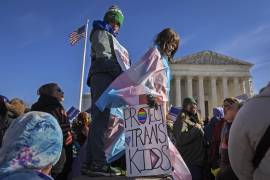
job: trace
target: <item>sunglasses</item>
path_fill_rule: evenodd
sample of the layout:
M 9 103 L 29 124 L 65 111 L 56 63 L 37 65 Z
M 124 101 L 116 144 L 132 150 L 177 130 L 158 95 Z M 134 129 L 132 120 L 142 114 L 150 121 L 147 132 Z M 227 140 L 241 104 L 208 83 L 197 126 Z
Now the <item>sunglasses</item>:
M 55 90 L 60 93 L 63 93 L 62 89 L 58 88 Z

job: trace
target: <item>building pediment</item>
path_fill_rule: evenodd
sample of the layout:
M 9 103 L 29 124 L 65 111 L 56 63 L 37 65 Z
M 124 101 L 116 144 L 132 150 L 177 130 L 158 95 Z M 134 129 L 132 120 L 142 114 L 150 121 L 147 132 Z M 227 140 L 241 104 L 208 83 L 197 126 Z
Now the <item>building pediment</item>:
M 174 60 L 173 64 L 185 64 L 204 65 L 240 65 L 253 66 L 253 64 L 243 60 L 238 59 L 224 55 L 212 51 L 206 50 L 208 51 L 203 51 L 189 55 L 185 56 L 181 58 L 177 59 Z

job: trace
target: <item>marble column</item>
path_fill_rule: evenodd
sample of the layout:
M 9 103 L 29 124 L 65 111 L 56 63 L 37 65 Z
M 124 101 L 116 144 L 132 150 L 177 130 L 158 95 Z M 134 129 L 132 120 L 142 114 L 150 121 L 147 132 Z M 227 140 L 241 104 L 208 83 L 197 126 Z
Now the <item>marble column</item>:
M 241 95 L 240 90 L 239 78 L 238 77 L 234 77 L 233 79 L 234 89 L 234 95 L 235 97 Z
M 240 92 L 241 96 L 243 94 L 245 94 L 245 83 L 243 79 L 240 79 Z
M 251 97 L 251 91 L 250 88 L 251 90 L 250 85 L 250 79 L 248 78 L 246 79 L 245 80 L 245 90 L 248 97 Z
M 175 85 L 176 89 L 175 87 L 176 92 L 175 90 L 176 94 L 176 106 L 181 107 L 182 106 L 181 93 L 181 77 L 180 76 L 176 76 L 175 79 Z
M 224 76 L 222 77 L 222 81 L 223 95 L 223 100 L 226 98 L 228 98 L 228 77 Z
M 198 82 L 199 98 L 199 108 L 201 111 L 201 115 L 204 120 L 205 117 L 205 109 L 204 98 L 205 100 L 204 95 L 204 89 L 203 80 L 203 76 L 199 76 L 198 78 Z
M 193 97 L 193 93 L 192 82 L 192 78 L 193 77 L 189 76 L 187 78 L 187 93 L 188 97 Z
M 217 91 L 216 82 L 217 78 L 213 76 L 211 76 L 211 94 L 212 106 L 215 107 L 217 106 Z

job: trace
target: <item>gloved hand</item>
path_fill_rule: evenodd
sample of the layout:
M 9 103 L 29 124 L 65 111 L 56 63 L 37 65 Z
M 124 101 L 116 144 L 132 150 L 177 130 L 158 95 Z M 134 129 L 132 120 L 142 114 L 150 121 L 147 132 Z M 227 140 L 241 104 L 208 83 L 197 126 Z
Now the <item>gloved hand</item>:
M 149 94 L 148 93 L 147 98 L 148 103 L 146 104 L 148 104 L 150 108 L 155 108 L 157 110 L 158 109 L 158 105 L 156 101 L 156 99 L 153 95 Z
M 216 169 L 211 168 L 211 173 L 216 177 L 220 172 L 220 168 L 216 168 Z

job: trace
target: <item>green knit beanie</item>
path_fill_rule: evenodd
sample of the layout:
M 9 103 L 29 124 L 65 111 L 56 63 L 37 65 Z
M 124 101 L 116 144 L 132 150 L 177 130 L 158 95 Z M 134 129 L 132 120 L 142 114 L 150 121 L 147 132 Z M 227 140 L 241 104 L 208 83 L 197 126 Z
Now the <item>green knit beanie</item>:
M 183 101 L 183 108 L 187 107 L 189 104 L 196 104 L 197 106 L 197 103 L 193 97 L 186 97 Z
M 115 22 L 119 23 L 120 26 L 122 26 L 124 20 L 124 16 L 122 12 L 118 7 L 119 6 L 114 5 L 112 6 L 111 6 L 105 14 L 104 17 L 104 21 L 106 21 L 108 23 L 112 21 L 117 21 Z

